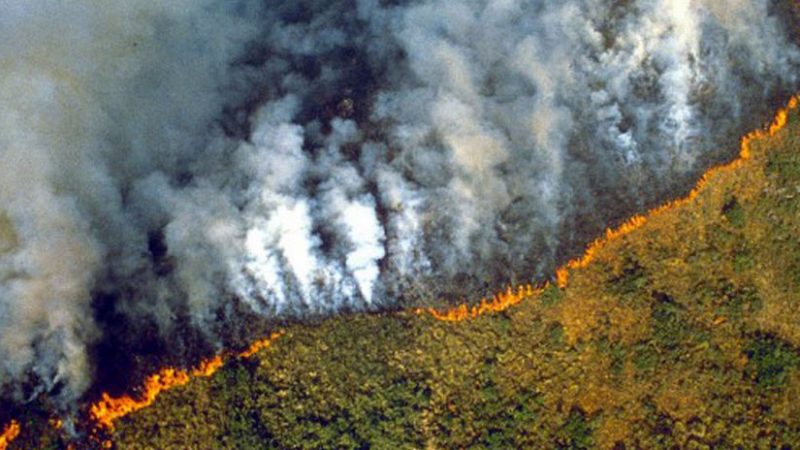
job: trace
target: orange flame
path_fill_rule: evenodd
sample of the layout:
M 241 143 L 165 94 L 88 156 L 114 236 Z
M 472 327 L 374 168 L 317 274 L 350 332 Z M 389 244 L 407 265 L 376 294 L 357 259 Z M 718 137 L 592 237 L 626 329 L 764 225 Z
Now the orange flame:
M 21 430 L 18 422 L 12 420 L 3 430 L 2 434 L 0 434 L 0 450 L 6 450 L 9 444 L 19 435 Z
M 165 368 L 147 378 L 142 388 L 141 399 L 125 395 L 115 398 L 103 392 L 101 400 L 90 406 L 91 419 L 107 429 L 113 430 L 115 421 L 129 414 L 151 405 L 160 393 L 169 389 L 188 384 L 191 379 L 197 377 L 209 377 L 222 367 L 227 357 L 249 358 L 261 350 L 267 348 L 285 332 L 280 331 L 264 339 L 256 341 L 247 349 L 239 353 L 218 355 L 202 362 L 193 370 Z M 773 136 L 786 125 L 789 111 L 798 108 L 799 96 L 791 98 L 786 107 L 778 111 L 772 123 L 764 130 L 753 131 L 742 138 L 739 157 L 730 163 L 709 169 L 686 197 L 666 203 L 643 214 L 634 216 L 617 228 L 606 230 L 605 235 L 592 242 L 581 257 L 570 261 L 556 271 L 556 285 L 561 288 L 567 287 L 570 272 L 586 267 L 594 260 L 600 249 L 612 241 L 620 238 L 640 228 L 652 217 L 690 202 L 696 198 L 710 179 L 717 173 L 736 169 L 751 157 L 750 145 L 753 140 Z M 482 315 L 501 312 L 519 303 L 524 299 L 538 296 L 549 284 L 537 288 L 528 284 L 515 288 L 510 287 L 489 299 L 482 299 L 477 305 L 471 306 L 465 304 L 443 311 L 432 308 L 416 309 L 417 314 L 428 314 L 440 321 L 457 322 L 475 318 Z M 8 446 L 20 433 L 20 424 L 13 420 L 0 435 L 0 450 L 6 450 Z M 109 440 L 103 443 L 107 448 L 112 445 Z
M 463 303 L 457 307 L 444 311 L 440 311 L 434 308 L 419 309 L 415 310 L 418 314 L 427 313 L 439 321 L 457 322 L 475 318 L 481 315 L 503 311 L 514 305 L 520 303 L 523 299 L 537 295 L 545 288 L 534 288 L 532 284 L 519 286 L 515 289 L 509 286 L 505 292 L 501 292 L 490 299 L 482 299 L 478 304 L 471 307 Z
M 147 378 L 141 388 L 142 393 L 138 399 L 126 394 L 120 397 L 112 397 L 106 393 L 103 393 L 100 400 L 90 406 L 90 416 L 96 422 L 109 430 L 113 430 L 115 421 L 152 404 L 163 391 L 188 384 L 193 378 L 202 377 L 209 377 L 222 367 L 228 357 L 250 358 L 257 352 L 270 346 L 273 341 L 283 335 L 283 331 L 272 334 L 267 338 L 256 341 L 248 349 L 237 354 L 229 355 L 221 354 L 203 361 L 195 368 L 190 370 L 171 368 L 165 368 Z
M 672 201 L 651 210 L 645 214 L 634 216 L 616 229 L 607 229 L 605 236 L 594 241 L 587 249 L 582 257 L 568 262 L 565 266 L 558 269 L 556 278 L 558 286 L 562 288 L 566 286 L 568 281 L 569 271 L 586 267 L 595 257 L 600 248 L 612 241 L 628 234 L 644 225 L 648 219 L 667 211 L 675 209 L 691 202 L 704 190 L 709 180 L 719 173 L 731 171 L 740 167 L 751 158 L 750 146 L 754 140 L 776 135 L 786 125 L 789 111 L 797 108 L 800 97 L 792 97 L 785 108 L 778 110 L 772 122 L 766 130 L 756 130 L 749 133 L 742 138 L 741 143 L 739 157 L 729 163 L 714 167 L 705 172 L 695 186 L 686 197 Z
M 754 140 L 776 135 L 786 124 L 789 111 L 797 108 L 800 101 L 800 95 L 790 99 L 786 107 L 777 112 L 771 124 L 764 130 L 753 131 L 744 136 L 741 141 L 739 157 L 732 162 L 708 169 L 686 197 L 668 202 L 645 213 L 633 216 L 617 228 L 608 228 L 605 234 L 588 245 L 582 256 L 572 260 L 556 270 L 556 285 L 560 288 L 566 287 L 571 272 L 586 267 L 594 260 L 601 249 L 610 243 L 642 227 L 650 218 L 689 203 L 695 199 L 705 188 L 709 180 L 719 173 L 733 170 L 742 166 L 745 161 L 751 158 L 751 144 Z M 470 307 L 465 304 L 443 311 L 430 308 L 426 309 L 417 309 L 417 313 L 428 313 L 437 320 L 455 322 L 474 318 L 483 314 L 499 312 L 519 303 L 525 298 L 533 297 L 544 289 L 533 289 L 530 285 L 519 287 L 515 292 L 509 287 L 505 293 L 498 294 L 489 301 L 483 300 L 476 306 Z
M 250 358 L 262 350 L 267 348 L 271 346 L 272 342 L 284 335 L 285 331 L 282 330 L 272 334 L 268 338 L 264 338 L 256 341 L 251 344 L 247 349 L 239 353 L 238 356 L 240 358 Z
M 60 418 L 55 417 L 57 418 L 51 418 L 48 422 L 53 429 L 60 430 L 63 426 L 63 420 Z

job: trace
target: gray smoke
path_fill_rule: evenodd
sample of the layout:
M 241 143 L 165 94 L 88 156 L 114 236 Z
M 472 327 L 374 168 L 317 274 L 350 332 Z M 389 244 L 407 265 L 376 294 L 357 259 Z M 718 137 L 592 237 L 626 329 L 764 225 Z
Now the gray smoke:
M 0 381 L 4 395 L 22 399 L 47 391 L 69 403 L 90 386 L 92 369 L 87 349 L 121 330 L 97 319 L 98 298 L 112 299 L 113 315 L 131 323 L 153 324 L 161 337 L 192 331 L 218 346 L 220 324 L 237 327 L 234 303 L 266 318 L 304 317 L 484 294 L 508 283 L 540 279 L 608 224 L 685 189 L 702 169 L 733 154 L 738 135 L 762 121 L 769 101 L 796 87 L 800 53 L 787 37 L 785 16 L 766 0 L 490 0 L 340 1 L 194 0 L 109 2 L 36 0 L 0 3 Z

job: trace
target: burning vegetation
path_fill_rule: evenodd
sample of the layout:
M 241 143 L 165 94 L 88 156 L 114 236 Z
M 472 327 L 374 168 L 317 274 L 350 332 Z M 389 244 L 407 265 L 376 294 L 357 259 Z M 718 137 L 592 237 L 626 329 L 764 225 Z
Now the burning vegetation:
M 541 289 L 540 283 L 610 225 L 681 193 L 706 168 L 731 156 L 741 134 L 773 112 L 774 102 L 799 88 L 800 48 L 794 40 L 796 2 L 787 0 L 618 2 L 526 0 L 321 1 L 185 0 L 178 3 L 134 0 L 98 8 L 92 0 L 3 3 L 0 9 L 0 137 L 5 164 L 0 169 L 0 392 L 18 408 L 34 398 L 61 411 L 76 411 L 80 400 L 104 390 L 121 390 L 156 367 L 188 365 L 218 348 L 233 348 L 257 336 L 255 322 L 311 321 L 338 314 L 458 305 L 462 298 L 488 298 L 440 317 L 454 320 L 500 311 Z M 591 252 L 559 273 L 560 282 L 594 257 Z
M 795 98 L 770 126 L 743 138 L 738 159 L 708 171 L 688 195 L 609 228 L 576 259 L 571 255 L 607 224 L 649 207 L 697 178 L 773 100 L 797 88 L 796 2 L 761 0 L 737 2 L 655 0 L 631 8 L 583 2 L 355 2 L 302 1 L 270 7 L 260 0 L 190 0 L 181 8 L 144 1 L 100 9 L 78 0 L 30 7 L 1 7 L 0 22 L 0 139 L 8 160 L 34 163 L 0 165 L 0 343 L 2 395 L 16 402 L 0 413 L 0 448 L 149 447 L 291 448 L 436 447 L 584 447 L 734 446 L 759 439 L 762 446 L 795 445 L 800 412 L 791 400 L 800 394 L 800 332 L 793 318 L 800 279 L 800 226 L 794 201 L 800 190 Z M 224 351 L 191 367 L 201 354 L 247 342 L 264 323 L 290 323 L 280 346 L 271 346 L 277 333 L 239 353 Z M 102 391 L 126 384 L 167 360 L 174 361 L 122 396 Z M 511 283 L 506 290 L 475 303 L 447 306 Z
M 11 442 L 19 435 L 20 429 L 19 423 L 15 421 L 11 421 L 3 430 L 2 434 L 0 434 L 0 450 L 6 450 Z
M 785 127 L 789 112 L 798 107 L 798 97 L 792 97 L 785 108 L 779 109 L 770 125 L 763 130 L 755 130 L 742 138 L 738 157 L 729 163 L 709 169 L 701 178 L 687 196 L 664 204 L 644 214 L 632 217 L 616 228 L 610 228 L 605 231 L 604 235 L 591 243 L 581 257 L 570 261 L 556 270 L 556 285 L 563 290 L 567 285 L 570 272 L 585 268 L 590 265 L 599 251 L 610 243 L 623 237 L 645 225 L 649 219 L 679 208 L 695 200 L 717 174 L 738 169 L 751 157 L 751 145 L 752 141 L 773 136 Z M 434 308 L 418 309 L 418 313 L 427 312 L 438 320 L 455 322 L 475 318 L 483 314 L 501 312 L 527 298 L 538 297 L 548 285 L 543 288 L 535 288 L 531 285 L 520 286 L 516 288 L 508 287 L 507 290 L 496 295 L 489 300 L 483 299 L 476 305 L 462 304 L 454 308 L 441 311 Z
M 226 359 L 235 358 L 250 358 L 258 352 L 267 348 L 284 333 L 278 332 L 266 338 L 255 341 L 250 347 L 238 353 L 218 355 L 212 358 L 204 360 L 195 368 L 191 370 L 172 368 L 165 368 L 147 378 L 135 396 L 125 395 L 118 397 L 113 397 L 106 393 L 103 393 L 100 400 L 92 404 L 89 409 L 91 419 L 108 430 L 113 430 L 114 422 L 119 419 L 151 405 L 162 392 L 171 389 L 188 384 L 192 379 L 212 376 L 222 367 Z
M 800 413 L 793 399 L 800 391 L 800 330 L 788 311 L 794 309 L 800 281 L 796 236 L 800 227 L 790 189 L 800 184 L 800 124 L 796 115 L 780 113 L 771 128 L 745 138 L 741 160 L 709 173 L 688 200 L 673 203 L 607 235 L 602 244 L 592 245 L 591 263 L 571 264 L 568 284 L 511 290 L 475 307 L 463 306 L 447 311 L 337 317 L 316 326 L 290 327 L 280 344 L 252 364 L 232 364 L 208 380 L 168 393 L 158 405 L 120 422 L 114 435 L 119 448 L 186 448 L 213 441 L 218 448 L 357 448 L 367 446 L 453 448 L 463 447 L 538 448 L 554 445 L 571 448 L 640 448 L 774 446 L 800 444 Z M 202 420 L 185 432 L 166 424 L 185 425 L 178 410 L 202 415 Z
M 282 334 L 275 334 L 239 353 L 219 355 L 190 370 L 167 368 L 148 378 L 137 394 L 113 398 L 107 394 L 89 407 L 91 419 L 110 434 L 119 448 L 187 448 L 214 441 L 219 448 L 254 446 L 289 448 L 335 447 L 350 448 L 371 444 L 447 447 L 476 445 L 533 446 L 555 443 L 575 448 L 668 447 L 676 445 L 734 446 L 757 441 L 771 447 L 800 444 L 800 411 L 793 400 L 800 392 L 800 330 L 792 315 L 800 285 L 795 197 L 800 190 L 800 124 L 795 97 L 769 127 L 744 137 L 739 159 L 709 171 L 687 197 L 630 220 L 591 245 L 585 255 L 560 269 L 555 283 L 509 289 L 491 299 L 451 309 L 334 318 L 317 326 L 289 326 L 280 346 L 269 345 Z M 20 447 L 35 447 L 41 433 L 25 432 L 15 420 L 5 428 L 0 444 L 7 447 L 21 432 Z M 46 426 L 44 437 L 60 431 Z M 194 414 L 201 414 L 204 420 L 194 425 Z M 160 396 L 164 400 L 147 409 Z M 261 360 L 258 352 L 269 348 Z

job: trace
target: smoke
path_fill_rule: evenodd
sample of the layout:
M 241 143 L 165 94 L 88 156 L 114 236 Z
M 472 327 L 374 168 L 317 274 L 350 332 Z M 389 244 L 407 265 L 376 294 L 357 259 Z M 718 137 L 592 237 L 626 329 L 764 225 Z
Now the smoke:
M 795 87 L 800 52 L 789 40 L 784 19 L 767 0 L 574 0 L 258 1 L 183 0 L 110 2 L 38 0 L 0 3 L 0 383 L 3 395 L 21 401 L 46 393 L 68 405 L 90 386 L 97 361 L 89 351 L 105 342 L 168 341 L 176 336 L 194 335 L 211 346 L 224 345 L 221 329 L 242 327 L 241 309 L 264 318 L 298 318 L 484 295 L 508 283 L 541 279 L 608 224 L 685 189 L 703 168 L 730 155 L 739 134 L 763 121 L 769 102 Z

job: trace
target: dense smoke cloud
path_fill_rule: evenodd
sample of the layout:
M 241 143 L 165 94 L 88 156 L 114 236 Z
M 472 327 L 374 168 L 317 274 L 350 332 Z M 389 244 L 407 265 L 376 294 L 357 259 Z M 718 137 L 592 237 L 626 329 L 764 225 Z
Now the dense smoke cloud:
M 199 0 L 110 2 L 38 0 L 0 3 L 0 385 L 5 395 L 21 400 L 48 391 L 69 403 L 92 383 L 88 348 L 122 331 L 98 313 L 156 329 L 161 339 L 191 332 L 218 346 L 220 327 L 238 327 L 236 311 L 242 308 L 266 318 L 307 316 L 485 294 L 507 283 L 542 278 L 607 224 L 685 188 L 703 167 L 732 154 L 738 135 L 760 123 L 768 101 L 795 87 L 800 55 L 767 0 L 706 0 L 572 1 L 522 0 L 315 1 Z

